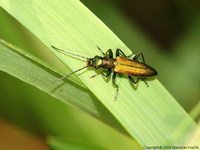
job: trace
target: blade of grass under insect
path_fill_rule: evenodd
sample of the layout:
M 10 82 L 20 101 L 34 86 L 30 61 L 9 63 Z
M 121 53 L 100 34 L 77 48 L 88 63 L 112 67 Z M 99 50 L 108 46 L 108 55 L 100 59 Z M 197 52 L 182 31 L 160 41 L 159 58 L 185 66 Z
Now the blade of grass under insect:
M 138 150 L 142 149 L 139 144 L 132 140 L 128 137 L 118 132 L 112 130 L 104 124 L 101 123 L 95 119 L 93 119 L 81 111 L 77 111 L 76 109 L 72 109 L 64 111 L 64 104 L 60 109 L 57 102 L 49 102 L 47 105 L 47 100 L 44 100 L 44 97 L 39 97 L 40 93 L 32 93 L 29 88 L 25 89 L 21 86 L 16 84 L 17 86 L 12 87 L 8 88 L 10 92 L 5 92 L 4 95 L 9 94 L 6 98 L 9 100 L 9 107 L 4 106 L 3 109 L 12 109 L 10 111 L 14 109 L 16 116 L 15 120 L 19 120 L 19 124 L 23 126 L 23 121 L 18 119 L 17 114 L 27 119 L 27 117 L 31 120 L 30 124 L 35 121 L 39 123 L 39 122 L 45 126 L 45 130 L 48 130 L 47 134 L 51 134 L 63 137 L 68 137 L 65 141 L 67 145 L 63 145 L 63 148 L 67 149 L 71 145 L 74 138 L 77 143 L 78 147 L 82 147 L 84 142 L 89 143 L 94 143 L 90 146 L 97 146 L 107 147 L 107 149 L 120 150 L 124 148 L 127 149 L 137 148 Z M 45 70 L 45 66 L 49 65 L 31 55 L 5 42 L 1 45 L 2 41 L 0 39 L 0 70 L 4 71 L 18 78 L 41 89 L 46 92 L 49 93 L 49 85 L 44 85 L 49 82 L 40 83 L 34 82 L 35 78 L 41 78 L 40 74 L 45 75 L 44 80 L 47 78 L 51 80 L 55 80 L 51 76 L 51 70 L 57 70 L 49 66 Z M 22 106 L 19 108 L 20 103 L 17 103 L 18 99 L 23 99 L 23 97 L 27 97 L 30 99 L 24 101 L 25 107 L 31 105 L 32 105 L 36 107 L 37 113 L 41 111 L 39 118 L 37 117 L 29 118 L 25 110 L 26 114 L 21 114 L 19 110 L 21 108 L 23 113 L 24 111 Z M 101 116 L 101 119 L 105 118 L 105 122 L 109 121 L 111 126 L 116 126 L 117 122 L 110 122 L 115 118 L 111 117 L 106 119 L 105 116 Z M 15 83 L 14 79 L 10 81 L 3 77 L 1 81 L 5 80 L 5 83 L 0 82 L 4 85 L 6 83 L 8 87 Z M 67 98 L 59 98 L 62 94 L 58 96 L 54 95 L 58 92 L 55 91 L 50 94 L 69 104 Z M 68 94 L 70 93 L 71 86 L 62 85 L 65 89 L 65 91 L 69 91 Z M 98 107 L 96 102 L 96 109 L 93 111 L 106 111 L 99 107 Z M 15 94 L 20 92 L 25 93 L 20 97 Z M 106 142 L 105 136 L 110 139 L 109 144 Z M 76 104 L 80 109 L 82 107 L 75 103 L 77 103 L 75 99 L 73 106 Z M 99 118 L 98 114 L 92 114 L 92 112 L 89 112 L 90 114 Z M 3 91 L 7 91 L 7 87 L 2 86 L 4 87 Z M 69 135 L 73 135 L 74 134 L 78 136 L 69 137 Z M 84 98 L 82 102 L 87 105 Z M 33 113 L 33 107 L 31 106 L 30 111 L 31 109 Z M 44 109 L 50 109 L 48 112 Z M 1 98 L 5 97 L 1 94 Z M 91 106 L 86 107 L 91 109 Z M 110 114 L 107 111 L 106 115 Z M 81 129 L 78 128 L 81 124 Z M 92 132 L 90 128 L 87 127 L 92 127 Z M 84 135 L 82 140 L 81 135 Z M 34 83 L 29 82 L 33 80 Z M 15 88 L 19 88 L 18 92 L 18 89 L 14 90 Z M 51 129 L 53 125 L 53 132 Z M 57 78 L 56 74 L 54 78 Z M 76 92 L 76 88 L 75 90 L 72 92 Z M 41 100 L 35 100 L 39 98 Z M 39 105 L 35 105 L 36 102 Z M 117 130 L 123 130 L 119 128 Z M 49 100 L 55 100 L 53 99 L 48 99 Z M 45 123 L 42 121 L 46 120 Z M 73 128 L 70 127 L 72 124 Z M 114 142 L 118 141 L 117 144 Z M 13 65 L 15 67 L 13 70 Z M 48 73 L 48 68 L 50 69 Z M 59 144 L 61 142 L 58 140 Z M 28 59 L 32 58 L 33 60 Z M 95 140 L 92 138 L 95 137 Z M 9 60 L 13 60 L 12 62 Z M 71 115 L 67 114 L 70 113 Z M 6 68 L 3 67 L 6 66 Z M 104 131 L 104 133 L 101 132 Z
M 56 80 L 59 76 L 54 72 L 59 72 L 54 68 L 49 65 L 43 61 L 24 51 L 4 41 L 0 40 L 0 70 L 8 73 L 20 79 L 25 82 L 30 84 L 49 94 L 70 105 L 80 108 L 85 111 L 95 116 L 104 120 L 109 124 L 116 127 L 120 131 L 124 132 L 124 131 L 109 112 L 105 108 L 102 104 L 97 101 L 93 95 L 90 91 L 70 81 L 66 82 L 62 82 L 53 84 L 51 83 Z M 83 95 L 80 98 L 79 94 Z
M 115 1 L 110 1 L 106 2 L 97 0 L 83 0 L 82 2 L 87 6 L 98 16 L 103 20 L 105 24 L 109 26 L 119 37 L 121 37 L 133 52 L 137 52 L 142 51 L 145 56 L 145 61 L 156 68 L 159 73 L 159 79 L 162 83 L 170 92 L 187 112 L 192 109 L 192 105 L 196 103 L 200 96 L 199 82 L 200 70 L 196 69 L 200 63 L 199 57 L 200 53 L 199 49 L 200 45 L 199 41 L 200 37 L 200 32 L 199 28 L 200 24 L 200 16 L 197 15 L 193 21 L 187 23 L 191 24 L 188 29 L 184 32 L 180 38 L 179 42 L 175 42 L 172 48 L 171 52 L 176 52 L 176 54 L 172 53 L 165 54 L 160 46 L 156 45 L 155 41 L 151 39 L 151 36 L 147 36 L 145 32 L 141 31 L 139 26 L 130 21 L 121 9 L 117 6 Z M 188 81 L 188 76 L 190 78 Z M 181 78 L 178 77 L 181 75 Z
M 143 146 L 154 145 L 164 145 L 168 144 L 172 145 L 183 144 L 190 132 L 196 126 L 194 122 L 175 100 L 157 80 L 148 81 L 150 87 L 148 89 L 145 84 L 141 82 L 135 87 L 125 78 L 118 78 L 119 90 L 119 95 L 117 101 L 114 101 L 114 97 L 116 90 L 113 86 L 110 80 L 104 80 L 101 76 L 91 79 L 89 77 L 95 74 L 94 70 L 88 70 L 88 72 L 84 71 L 78 74 L 78 76 L 84 83 L 98 98 L 134 138 Z M 68 55 L 65 55 L 51 48 L 51 45 L 88 57 L 101 54 L 96 48 L 96 44 L 104 50 L 111 48 L 113 49 L 120 48 L 127 54 L 131 53 L 128 49 L 106 26 L 78 1 L 73 0 L 54 2 L 37 1 L 33 3 L 24 0 L 20 1 L 9 2 L 8 0 L 3 0 L 0 4 L 1 6 L 19 21 L 58 56 L 66 65 L 74 71 L 79 68 L 83 67 L 85 64 L 80 60 Z

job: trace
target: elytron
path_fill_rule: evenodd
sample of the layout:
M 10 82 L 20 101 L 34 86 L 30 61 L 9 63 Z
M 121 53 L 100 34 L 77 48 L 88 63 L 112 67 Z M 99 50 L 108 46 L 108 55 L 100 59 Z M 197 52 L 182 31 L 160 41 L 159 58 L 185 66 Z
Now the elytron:
M 116 58 L 113 58 L 113 53 L 111 49 L 107 50 L 105 54 L 97 45 L 97 47 L 103 55 L 103 57 L 97 55 L 93 58 L 89 58 L 82 56 L 69 52 L 63 50 L 52 46 L 55 49 L 65 53 L 79 57 L 86 59 L 86 66 L 83 67 L 57 80 L 61 80 L 68 77 L 73 74 L 85 68 L 89 67 L 93 67 L 96 69 L 103 68 L 104 70 L 90 77 L 92 78 L 100 74 L 104 75 L 105 77 L 109 77 L 113 71 L 112 77 L 112 81 L 114 85 L 117 89 L 116 90 L 115 101 L 117 98 L 119 86 L 115 83 L 116 75 L 119 74 L 123 74 L 127 75 L 130 81 L 135 84 L 140 80 L 144 81 L 148 88 L 148 85 L 145 79 L 152 77 L 157 75 L 157 71 L 153 68 L 145 63 L 144 57 L 142 53 L 138 53 L 131 59 L 129 59 L 133 54 L 126 56 L 122 50 L 118 49 L 116 49 Z M 141 63 L 138 59 L 140 55 L 142 57 L 142 61 Z M 137 78 L 135 81 L 132 77 L 132 76 Z

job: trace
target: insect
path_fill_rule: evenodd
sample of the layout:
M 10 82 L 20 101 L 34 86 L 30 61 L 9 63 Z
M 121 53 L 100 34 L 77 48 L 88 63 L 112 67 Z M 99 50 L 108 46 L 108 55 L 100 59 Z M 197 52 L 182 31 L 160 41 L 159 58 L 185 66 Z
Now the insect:
M 103 55 L 103 57 L 97 55 L 93 58 L 89 58 L 60 49 L 53 46 L 52 45 L 53 48 L 62 52 L 65 53 L 79 57 L 86 59 L 86 66 L 83 67 L 57 80 L 61 80 L 68 77 L 73 74 L 85 68 L 89 67 L 93 67 L 96 69 L 103 68 L 104 70 L 90 77 L 91 78 L 92 78 L 100 74 L 104 75 L 105 77 L 109 77 L 113 71 L 112 77 L 112 81 L 114 85 L 117 89 L 116 90 L 115 100 L 117 99 L 119 87 L 116 83 L 115 81 L 117 73 L 118 74 L 123 74 L 127 75 L 129 79 L 132 83 L 137 84 L 139 80 L 140 80 L 144 81 L 148 88 L 148 85 L 145 79 L 152 77 L 157 75 L 157 71 L 153 68 L 145 63 L 144 57 L 142 53 L 137 53 L 132 59 L 128 59 L 133 55 L 133 53 L 127 57 L 122 50 L 118 49 L 116 49 L 116 58 L 113 58 L 113 53 L 111 49 L 107 50 L 105 54 L 97 45 L 97 47 Z M 142 62 L 138 61 L 139 56 L 143 57 L 142 58 Z M 133 76 L 138 78 L 135 81 L 132 77 Z

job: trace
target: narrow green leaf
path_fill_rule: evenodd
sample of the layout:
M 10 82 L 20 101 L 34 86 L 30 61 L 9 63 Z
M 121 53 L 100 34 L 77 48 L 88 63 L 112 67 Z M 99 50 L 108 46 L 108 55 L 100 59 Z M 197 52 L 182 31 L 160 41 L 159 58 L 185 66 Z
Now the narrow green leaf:
M 200 121 L 200 100 L 193 108 L 190 112 L 190 115 L 193 119 L 198 121 L 199 119 Z
M 93 79 L 88 78 L 96 73 L 93 69 L 89 69 L 77 74 L 79 78 L 86 86 L 116 118 L 124 127 L 129 133 L 133 137 L 143 146 L 155 145 L 153 146 L 170 144 L 171 145 L 179 145 L 184 143 L 190 133 L 195 127 L 196 125 L 190 117 L 180 106 L 176 101 L 159 82 L 158 80 L 148 80 L 149 88 L 141 81 L 137 86 L 132 85 L 126 78 L 117 78 L 117 82 L 119 85 L 119 95 L 117 101 L 114 101 L 114 98 L 116 90 L 112 84 L 111 80 L 107 80 L 100 76 Z M 11 1 L 7 0 L 2 0 L 0 4 L 3 8 L 20 22 L 27 28 L 67 65 L 73 71 L 82 67 L 86 64 L 73 56 L 65 55 L 51 48 L 52 45 L 83 56 L 90 57 L 101 54 L 96 47 L 97 45 L 104 50 L 111 48 L 114 50 L 118 48 L 122 49 L 128 56 L 131 52 L 112 32 L 79 1 L 75 0 L 69 0 L 53 1 L 49 2 L 45 1 L 35 1 L 33 2 L 22 0 Z M 80 93 L 79 100 L 81 99 L 83 93 Z M 94 98 L 95 103 L 98 100 Z
M 109 112 L 105 108 L 95 97 L 90 91 L 68 80 L 64 82 L 56 83 L 53 84 L 54 81 L 58 79 L 57 70 L 49 65 L 43 61 L 24 51 L 4 41 L 0 40 L 0 70 L 8 73 L 20 79 L 25 82 L 30 84 L 51 95 L 72 106 L 77 107 L 89 113 L 94 116 L 103 120 L 107 123 L 117 128 L 121 131 L 124 132 L 124 131 Z M 94 102 L 95 98 L 97 100 Z M 81 94 L 81 97 L 78 95 Z

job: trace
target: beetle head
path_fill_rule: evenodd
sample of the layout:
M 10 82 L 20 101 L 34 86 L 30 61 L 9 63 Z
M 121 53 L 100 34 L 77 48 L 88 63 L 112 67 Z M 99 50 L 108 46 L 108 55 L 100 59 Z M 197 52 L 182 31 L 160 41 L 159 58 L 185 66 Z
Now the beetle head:
M 91 59 L 87 59 L 86 63 L 87 67 L 93 66 L 93 59 L 89 58 Z

